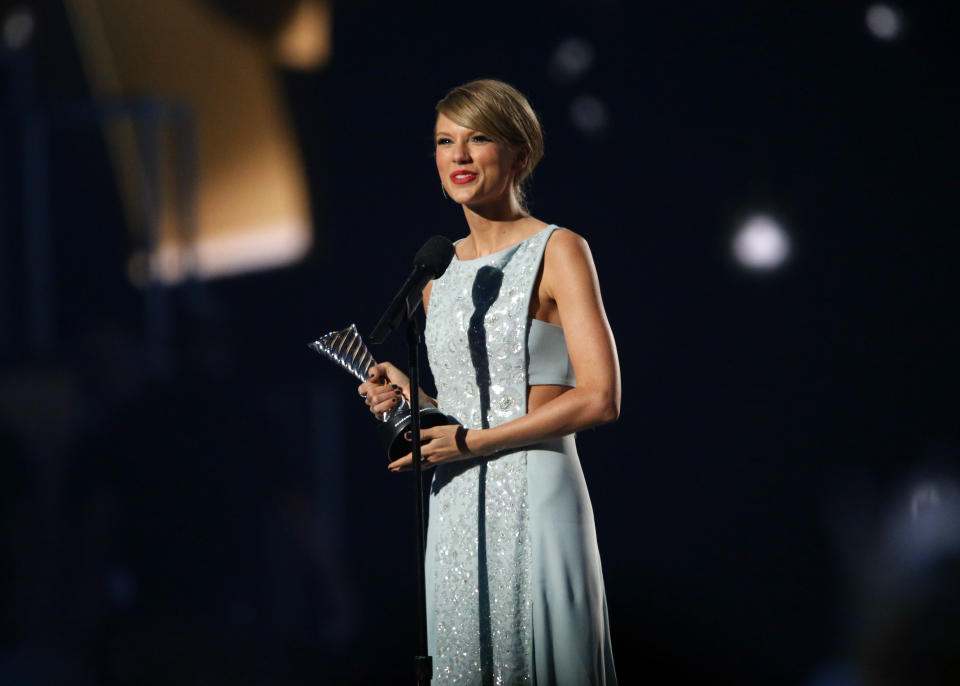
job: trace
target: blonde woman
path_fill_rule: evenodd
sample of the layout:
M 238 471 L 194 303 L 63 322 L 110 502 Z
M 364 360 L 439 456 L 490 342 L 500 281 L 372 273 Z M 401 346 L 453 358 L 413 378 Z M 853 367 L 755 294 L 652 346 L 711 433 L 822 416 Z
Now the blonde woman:
M 616 683 L 602 576 L 591 505 L 575 444 L 575 432 L 613 421 L 619 417 L 621 387 L 615 342 L 604 311 L 596 271 L 587 242 L 576 233 L 530 216 L 524 201 L 524 185 L 545 151 L 540 123 L 525 97 L 507 83 L 485 78 L 454 88 L 436 105 L 435 161 L 445 195 L 462 206 L 469 234 L 455 243 L 455 257 L 442 277 L 425 287 L 423 300 L 427 315 L 425 338 L 439 397 L 430 400 L 458 423 L 422 430 L 423 466 L 435 468 L 431 489 L 425 566 L 428 603 L 428 638 L 437 684 L 527 684 L 569 686 Z M 380 363 L 359 390 L 375 415 L 393 406 L 401 394 L 409 399 L 409 379 L 391 363 Z M 398 472 L 411 466 L 409 454 L 389 466 Z

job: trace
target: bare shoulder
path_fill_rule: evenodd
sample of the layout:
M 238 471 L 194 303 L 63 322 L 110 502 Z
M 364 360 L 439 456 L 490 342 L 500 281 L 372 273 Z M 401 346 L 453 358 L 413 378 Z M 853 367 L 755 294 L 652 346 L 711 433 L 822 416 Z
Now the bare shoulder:
M 570 229 L 560 228 L 554 230 L 547 242 L 544 255 L 546 263 L 556 263 L 562 267 L 568 267 L 575 263 L 586 261 L 592 264 L 592 259 L 589 246 L 585 238 Z
M 558 300 L 562 294 L 571 294 L 593 292 L 598 288 L 596 270 L 588 243 L 580 234 L 565 228 L 557 228 L 547 241 L 544 253 L 542 279 L 543 295 L 548 298 Z

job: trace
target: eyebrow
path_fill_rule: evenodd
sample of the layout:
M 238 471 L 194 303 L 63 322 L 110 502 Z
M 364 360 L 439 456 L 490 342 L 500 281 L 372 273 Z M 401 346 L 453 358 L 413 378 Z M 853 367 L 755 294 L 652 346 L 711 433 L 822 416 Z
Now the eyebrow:
M 489 138 L 491 136 L 479 130 L 468 129 L 468 135 L 473 136 L 477 135 L 481 135 L 485 136 Z M 434 136 L 444 136 L 453 137 L 453 134 L 443 131 L 435 131 Z

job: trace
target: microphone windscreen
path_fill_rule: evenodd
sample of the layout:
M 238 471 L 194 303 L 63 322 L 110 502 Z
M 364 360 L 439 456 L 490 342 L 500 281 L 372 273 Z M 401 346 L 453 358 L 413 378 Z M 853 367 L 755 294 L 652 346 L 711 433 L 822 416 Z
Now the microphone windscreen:
M 431 273 L 435 279 L 441 277 L 451 261 L 455 251 L 453 244 L 447 237 L 436 235 L 426 241 L 416 254 L 414 258 L 414 265 L 422 267 Z

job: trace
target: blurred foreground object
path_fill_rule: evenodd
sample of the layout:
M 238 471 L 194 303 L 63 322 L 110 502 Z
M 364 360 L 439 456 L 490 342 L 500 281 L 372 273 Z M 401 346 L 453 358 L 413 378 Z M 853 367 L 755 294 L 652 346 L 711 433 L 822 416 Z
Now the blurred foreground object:
M 299 0 L 292 14 L 274 40 L 275 53 L 278 60 L 287 67 L 299 69 L 310 69 L 323 66 L 329 61 L 332 47 L 332 21 L 329 3 L 321 0 Z
M 305 174 L 281 88 L 271 60 L 276 56 L 299 67 L 321 66 L 329 58 L 330 18 L 329 5 L 318 0 L 267 3 L 185 0 L 165 0 L 162 4 L 121 0 L 65 0 L 94 94 L 104 97 L 152 96 L 179 103 L 192 113 L 196 134 L 196 169 L 192 179 L 175 178 L 174 170 L 185 168 L 167 130 L 156 130 L 156 153 L 139 144 L 131 122 L 110 123 L 106 130 L 119 186 L 131 227 L 143 213 L 144 204 L 153 205 L 160 235 L 149 255 L 131 255 L 131 279 L 142 284 L 156 277 L 171 282 L 187 276 L 213 277 L 285 265 L 304 257 L 312 243 L 311 216 Z M 154 197 L 145 197 L 139 180 L 154 175 L 159 179 Z M 262 15 L 272 19 L 260 22 L 270 35 L 263 35 L 244 26 Z M 191 227 L 183 225 L 183 203 L 190 203 Z
M 960 491 L 955 480 L 946 475 L 914 482 L 905 498 L 893 508 L 879 536 L 877 552 L 866 568 L 861 657 L 865 686 L 950 686 L 960 683 Z

